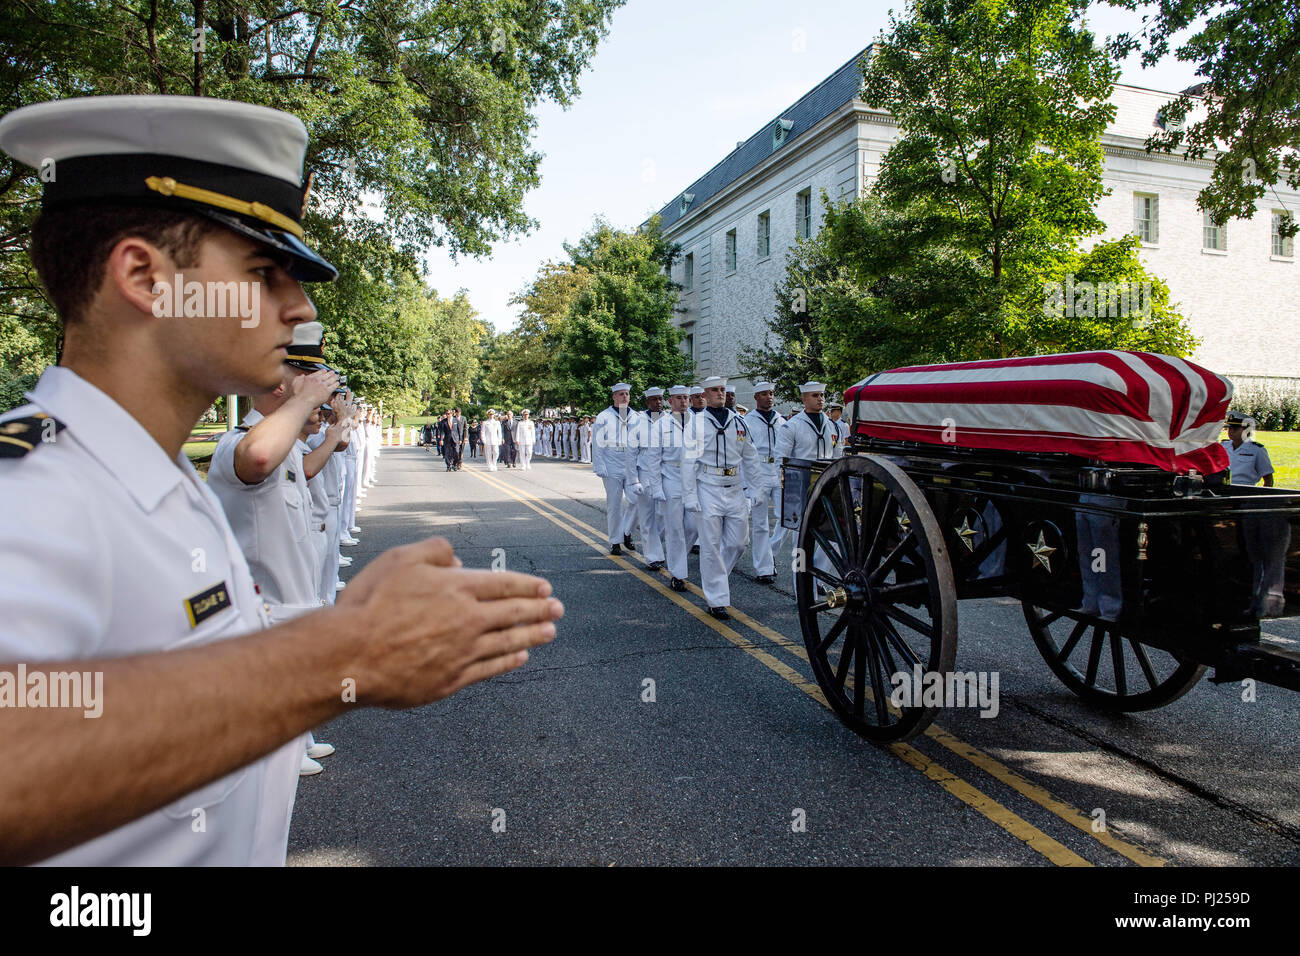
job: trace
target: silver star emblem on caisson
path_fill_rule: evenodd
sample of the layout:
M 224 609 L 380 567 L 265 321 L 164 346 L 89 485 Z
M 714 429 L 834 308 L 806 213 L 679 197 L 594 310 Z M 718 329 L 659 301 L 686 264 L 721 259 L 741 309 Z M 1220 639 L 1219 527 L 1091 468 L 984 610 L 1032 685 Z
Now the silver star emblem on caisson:
M 900 534 L 906 534 L 910 529 L 911 522 L 909 517 L 901 511 L 896 518 Z
M 1058 549 L 1046 545 L 1044 534 L 1041 530 L 1036 544 L 1030 542 L 1026 545 L 1030 550 L 1035 562 L 1041 564 L 1045 570 L 1051 573 L 1050 559 L 1049 555 Z
M 960 527 L 953 529 L 961 542 L 969 551 L 974 552 L 974 547 L 973 538 L 980 534 L 977 530 L 970 528 L 968 517 L 963 517 L 963 521 Z

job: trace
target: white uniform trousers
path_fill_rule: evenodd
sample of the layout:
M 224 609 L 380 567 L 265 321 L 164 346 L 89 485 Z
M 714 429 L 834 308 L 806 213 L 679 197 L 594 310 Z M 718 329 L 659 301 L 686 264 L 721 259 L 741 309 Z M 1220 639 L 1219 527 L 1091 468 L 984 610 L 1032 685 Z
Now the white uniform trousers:
M 484 444 L 484 454 L 490 471 L 496 471 L 500 445 L 492 444 Z
M 756 574 L 761 576 L 775 574 L 774 553 L 779 547 L 786 530 L 780 523 L 781 490 L 779 483 L 775 488 L 761 493 L 757 502 L 751 511 L 751 545 L 753 565 Z M 775 509 L 774 517 L 771 509 Z
M 668 499 L 659 503 L 664 534 L 667 567 L 673 577 L 683 580 L 688 578 L 688 556 L 691 539 L 695 536 L 698 511 L 686 511 L 682 500 L 680 482 L 665 474 L 662 487 Z
M 730 604 L 729 576 L 745 547 L 748 536 L 748 504 L 738 478 L 729 484 L 696 483 L 700 509 L 698 520 L 701 584 L 709 607 L 724 607 Z
M 524 470 L 531 470 L 531 461 L 534 451 L 534 445 L 531 443 L 522 443 L 518 446 L 519 450 L 520 467 Z
M 326 545 L 319 585 L 319 595 L 324 603 L 333 605 L 336 596 L 339 566 L 339 550 L 341 534 L 340 523 L 340 508 L 331 507 L 326 514 Z
M 626 517 L 629 513 L 635 521 L 635 506 L 624 508 L 625 490 L 629 502 L 635 502 L 635 497 L 630 490 L 635 479 L 618 476 L 606 476 L 602 478 L 606 492 L 607 532 L 609 546 L 622 543 L 624 536 L 630 532 L 625 529 Z
M 649 562 L 665 561 L 665 556 L 663 541 L 663 524 L 662 503 L 655 500 L 648 487 L 643 485 L 643 492 L 637 499 L 637 518 L 641 527 L 642 553 Z
M 356 497 L 358 486 L 357 478 L 358 474 L 358 458 L 345 456 L 345 482 L 341 507 L 341 531 L 348 531 L 356 525 L 355 517 Z

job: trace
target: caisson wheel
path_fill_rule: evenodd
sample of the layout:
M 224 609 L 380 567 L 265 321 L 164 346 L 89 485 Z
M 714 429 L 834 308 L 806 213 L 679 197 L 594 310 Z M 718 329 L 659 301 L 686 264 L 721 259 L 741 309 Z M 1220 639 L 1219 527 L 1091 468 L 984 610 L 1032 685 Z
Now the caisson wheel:
M 1077 611 L 1048 611 L 1024 602 L 1023 611 L 1033 639 L 1051 669 L 1072 692 L 1092 704 L 1108 711 L 1125 712 L 1158 708 L 1180 698 L 1199 682 L 1207 667 L 1162 649 L 1135 640 L 1118 625 Z
M 856 454 L 834 462 L 820 477 L 808 498 L 797 539 L 802 568 L 796 572 L 796 591 L 802 632 L 816 680 L 838 717 L 858 734 L 878 742 L 904 741 L 927 728 L 939 707 L 922 707 L 916 678 L 930 672 L 950 673 L 954 664 L 957 630 L 955 585 L 942 532 L 922 492 L 904 472 L 887 460 Z M 891 694 L 904 683 L 894 675 L 905 675 L 907 694 L 899 693 L 899 706 L 890 705 Z

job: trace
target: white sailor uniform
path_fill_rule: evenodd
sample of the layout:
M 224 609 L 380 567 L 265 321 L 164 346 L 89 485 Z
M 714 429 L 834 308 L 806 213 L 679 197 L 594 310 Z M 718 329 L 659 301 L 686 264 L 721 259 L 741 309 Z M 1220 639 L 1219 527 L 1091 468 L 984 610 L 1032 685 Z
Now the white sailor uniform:
M 724 608 L 730 604 L 729 575 L 745 546 L 748 535 L 748 520 L 751 504 L 744 492 L 745 487 L 761 487 L 765 481 L 758 456 L 739 415 L 730 409 L 720 409 L 726 413 L 719 422 L 712 409 L 707 408 L 694 416 L 687 430 L 686 461 L 682 470 L 683 497 L 686 509 L 697 508 L 702 586 L 709 607 Z
M 621 411 L 610 405 L 598 415 L 595 422 L 592 460 L 594 473 L 603 480 L 606 492 L 607 534 L 609 545 L 621 544 L 625 533 L 624 494 L 633 505 L 640 490 L 636 458 L 637 452 L 632 442 L 642 414 L 626 405 Z
M 33 403 L 0 416 L 0 547 L 0 661 L 25 662 L 120 657 L 194 647 L 238 637 L 265 628 L 268 617 L 222 507 L 182 453 L 170 460 L 149 433 L 114 400 L 67 368 L 50 367 L 28 397 Z M 43 861 L 59 866 L 246 866 L 283 865 L 304 739 L 299 735 L 262 758 L 132 822 Z M 40 413 L 29 440 L 23 448 L 23 421 Z M 206 825 L 201 832 L 192 828 L 195 809 L 203 809 Z
M 664 412 L 653 425 L 649 447 L 644 450 L 639 470 L 649 481 L 649 495 L 661 505 L 667 566 L 672 577 L 684 580 L 688 577 L 688 549 L 696 534 L 697 510 L 685 510 L 682 494 L 682 467 L 687 429 L 694 417 L 687 411 L 682 413 Z
M 755 503 L 751 516 L 751 547 L 754 570 L 758 576 L 774 575 L 774 554 L 783 540 L 786 530 L 780 522 L 781 504 L 781 481 L 776 449 L 777 436 L 786 426 L 785 420 L 772 408 L 766 415 L 755 408 L 746 414 L 743 419 L 761 463 L 765 484 L 761 488 L 749 488 L 749 496 Z M 774 510 L 775 518 L 771 517 L 769 506 Z

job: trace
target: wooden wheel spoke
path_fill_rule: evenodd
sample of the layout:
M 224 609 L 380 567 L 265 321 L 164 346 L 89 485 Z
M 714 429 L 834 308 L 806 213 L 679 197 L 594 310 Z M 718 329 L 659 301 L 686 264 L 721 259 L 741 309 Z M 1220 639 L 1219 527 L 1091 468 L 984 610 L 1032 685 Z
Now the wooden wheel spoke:
M 814 529 L 812 533 L 815 541 L 820 546 L 822 551 L 826 556 L 841 578 L 848 576 L 841 555 L 835 551 L 822 533 Z M 810 564 L 815 564 L 815 555 L 805 555 Z
M 1122 697 L 1127 694 L 1126 678 L 1123 651 L 1123 643 L 1117 631 L 1113 629 L 1109 632 L 1115 692 Z
M 817 653 L 821 656 L 825 657 L 831 645 L 839 635 L 843 632 L 849 621 L 849 617 L 847 613 L 843 613 L 828 630 L 825 636 L 822 637 L 817 647 Z
M 918 581 L 878 588 L 873 592 L 878 600 L 890 603 L 905 602 L 914 592 L 918 592 L 923 599 L 928 593 L 928 581 Z
M 877 620 L 881 629 L 889 642 L 893 644 L 909 668 L 919 666 L 924 669 L 926 665 L 910 646 L 901 636 L 890 620 L 883 616 L 878 616 Z
M 849 635 L 840 654 L 835 675 L 841 694 L 844 690 L 848 671 L 848 666 L 854 655 L 856 649 L 851 629 Z
M 861 719 L 865 713 L 865 702 L 867 694 L 866 674 L 868 659 L 868 642 L 863 633 L 861 625 L 856 622 L 850 626 L 851 640 L 855 646 L 854 686 L 854 715 Z M 873 656 L 870 660 L 873 684 L 875 679 L 876 663 Z
M 879 610 L 912 629 L 926 638 L 932 640 L 934 636 L 934 631 L 932 626 L 911 614 L 888 604 L 878 606 Z
M 1129 640 L 1135 656 L 1150 688 L 1154 690 L 1159 685 L 1153 668 L 1146 653 L 1145 647 L 1140 642 Z
M 872 690 L 878 724 L 882 726 L 889 724 L 888 695 L 885 689 L 879 650 L 868 628 L 858 625 L 861 642 L 869 652 L 868 660 Z M 861 681 L 857 704 L 861 704 L 862 699 L 865 695 L 865 674 L 861 674 L 864 668 L 860 660 L 858 668 L 860 675 L 854 679 Z
M 879 516 L 875 523 L 870 543 L 864 546 L 863 550 L 866 556 L 862 566 L 867 569 L 873 567 L 880 557 L 880 552 L 885 540 L 884 532 L 890 513 L 890 509 L 882 505 Z M 867 513 L 864 503 L 864 518 L 863 527 L 865 532 Z M 886 503 L 891 500 L 887 494 L 883 495 Z M 874 482 L 869 485 L 874 489 Z M 864 500 L 866 495 L 864 490 Z
M 873 586 L 878 585 L 901 560 L 905 554 L 916 549 L 918 542 L 913 531 L 909 530 L 885 559 L 869 576 L 869 583 Z
M 981 564 L 1007 537 L 1007 527 L 1003 525 L 985 539 L 969 556 L 968 560 L 975 565 Z
M 1098 625 L 1094 625 L 1092 634 L 1087 671 L 1085 679 L 1085 683 L 1090 687 L 1095 686 L 1104 642 L 1104 634 Z
M 1078 621 L 1066 642 L 1062 647 L 1058 655 L 1058 661 L 1063 664 L 1067 661 L 1074 648 L 1085 632 L 1087 628 L 1087 621 Z
M 854 566 L 858 566 L 860 561 L 858 523 L 854 518 L 854 510 L 852 492 L 847 474 L 842 474 L 837 484 L 839 503 L 839 510 L 843 518 L 843 524 L 849 548 L 848 554 L 851 562 Z
M 837 587 L 842 584 L 842 579 L 814 566 L 808 570 L 814 577 L 832 586 Z
M 845 562 L 851 563 L 851 558 L 844 534 L 845 529 L 842 527 L 837 506 L 828 503 L 831 495 L 827 494 L 820 499 L 823 511 L 826 515 L 837 544 L 839 545 L 839 554 Z M 823 548 L 828 547 L 823 543 Z
M 1059 619 L 1064 615 L 1065 611 L 1058 611 L 1039 619 L 1039 625 L 1046 628 Z

